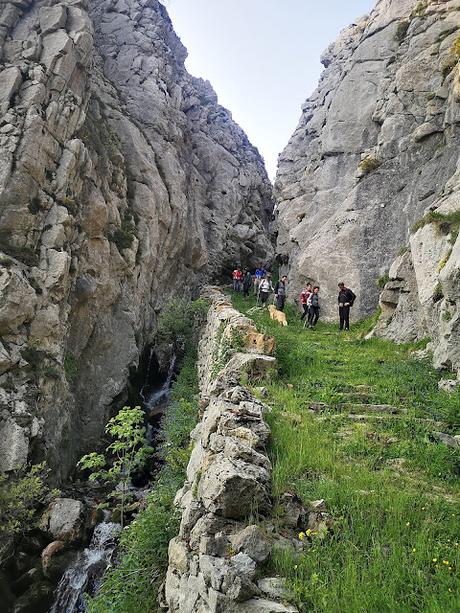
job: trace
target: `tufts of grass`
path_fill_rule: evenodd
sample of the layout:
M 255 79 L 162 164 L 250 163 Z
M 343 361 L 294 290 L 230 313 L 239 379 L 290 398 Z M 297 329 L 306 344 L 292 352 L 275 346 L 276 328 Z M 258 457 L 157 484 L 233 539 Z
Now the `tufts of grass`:
M 412 230 L 413 234 L 426 225 L 431 224 L 436 224 L 443 233 L 448 234 L 458 233 L 460 226 L 460 210 L 459 210 L 444 214 L 436 211 L 430 211 L 427 213 L 413 225 Z
M 364 158 L 360 163 L 358 167 L 358 171 L 364 176 L 365 176 L 378 169 L 382 165 L 382 161 L 376 157 L 371 155 Z
M 365 340 L 364 336 L 372 324 L 370 320 L 353 326 L 350 334 L 338 333 L 336 326 L 319 323 L 316 331 L 303 330 L 296 310 L 287 307 L 288 328 L 281 328 L 263 312 L 252 315 L 260 329 L 276 337 L 278 375 L 265 382 L 269 395 L 267 402 L 273 409 L 268 415 L 272 436 L 270 452 L 273 468 L 273 494 L 276 506 L 284 492 L 296 493 L 307 507 L 312 500 L 324 499 L 327 510 L 334 518 L 334 529 L 324 538 L 312 537 L 301 553 L 288 549 L 274 552 L 268 571 L 286 577 L 300 611 L 355 613 L 362 610 L 367 613 L 423 611 L 435 613 L 458 610 L 460 603 L 460 555 L 458 525 L 460 509 L 460 452 L 434 441 L 432 431 L 436 429 L 456 434 L 460 427 L 460 390 L 450 395 L 438 391 L 439 373 L 427 362 L 411 359 L 411 352 L 427 343 L 399 345 L 377 338 Z M 388 404 L 401 412 L 378 419 L 371 415 L 362 422 L 350 419 L 344 404 Z M 308 410 L 312 403 L 325 403 L 324 411 L 317 415 Z M 252 307 L 236 295 L 234 304 L 242 311 Z M 367 414 L 365 407 L 358 407 L 360 413 Z M 289 530 L 281 524 L 280 531 Z
M 385 286 L 390 280 L 389 274 L 387 273 L 384 274 L 377 279 L 376 284 L 378 288 L 383 289 Z

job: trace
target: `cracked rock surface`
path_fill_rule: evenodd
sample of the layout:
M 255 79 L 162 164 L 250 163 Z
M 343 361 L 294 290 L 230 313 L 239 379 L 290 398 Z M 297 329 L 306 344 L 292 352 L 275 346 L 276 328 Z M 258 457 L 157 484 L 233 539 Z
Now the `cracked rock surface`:
M 79 454 L 94 448 L 114 402 L 122 402 L 128 376 L 151 337 L 159 311 L 172 296 L 192 296 L 203 282 L 220 278 L 238 263 L 255 265 L 272 257 L 267 225 L 272 208 L 271 189 L 260 155 L 218 100 L 209 83 L 189 76 L 184 67 L 186 51 L 176 35 L 164 6 L 155 0 L 14 0 L 0 3 L 0 430 L 12 434 L 0 442 L 0 467 L 6 471 L 21 467 L 27 458 L 46 459 L 55 470 L 56 481 L 67 474 Z
M 379 292 L 375 280 L 387 273 L 399 250 L 407 244 L 412 226 L 427 210 L 441 205 L 459 208 L 458 200 L 451 194 L 450 205 L 445 203 L 447 192 L 455 187 L 460 137 L 459 0 L 379 0 L 371 14 L 356 21 L 325 52 L 322 59 L 325 69 L 317 90 L 304 104 L 299 125 L 281 156 L 275 191 L 279 207 L 277 252 L 290 278 L 290 296 L 295 299 L 306 279 L 318 282 L 322 289 L 324 316 L 336 317 L 337 282 L 343 280 L 359 295 L 354 310 L 355 318 L 367 315 L 377 308 Z M 458 271 L 458 259 L 445 267 L 446 300 L 458 304 L 458 282 L 453 282 L 449 266 Z M 432 255 L 437 267 L 443 256 L 445 241 L 441 238 Z M 406 328 L 418 327 L 418 319 L 428 317 L 415 307 L 415 319 L 403 324 Z M 417 283 L 423 295 L 423 282 L 417 274 Z M 431 272 L 428 287 L 432 286 Z

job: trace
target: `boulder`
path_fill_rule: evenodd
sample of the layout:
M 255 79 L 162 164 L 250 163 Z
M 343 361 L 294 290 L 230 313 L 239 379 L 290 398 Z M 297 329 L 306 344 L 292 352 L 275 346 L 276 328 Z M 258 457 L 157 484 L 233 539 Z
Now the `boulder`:
M 84 504 L 80 501 L 68 498 L 57 498 L 51 503 L 41 519 L 40 524 L 40 528 L 52 536 L 57 541 L 62 541 L 66 543 L 72 543 L 80 540 L 82 536 L 82 531 L 84 527 Z
M 27 462 L 29 447 L 29 441 L 26 429 L 22 427 L 10 417 L 0 421 L 0 472 L 7 472 L 17 470 L 24 467 Z
M 249 557 L 257 562 L 262 562 L 266 561 L 270 554 L 271 548 L 270 544 L 258 526 L 250 525 L 230 537 L 230 541 L 235 552 L 247 554 Z

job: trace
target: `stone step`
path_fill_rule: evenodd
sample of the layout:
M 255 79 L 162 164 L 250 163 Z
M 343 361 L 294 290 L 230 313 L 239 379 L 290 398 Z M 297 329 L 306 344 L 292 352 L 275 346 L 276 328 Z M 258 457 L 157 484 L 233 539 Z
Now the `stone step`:
M 340 410 L 352 413 L 374 413 L 399 414 L 403 414 L 407 413 L 407 409 L 404 409 L 384 404 L 369 404 L 365 403 L 359 404 L 348 403 L 344 403 L 338 406 L 339 410 Z
M 406 415 L 396 414 L 351 414 L 337 413 L 335 414 L 325 415 L 318 417 L 318 421 L 326 421 L 330 419 L 341 419 L 345 418 L 353 421 L 362 422 L 371 421 L 396 420 L 407 419 L 407 421 L 413 421 L 434 427 L 441 428 L 448 426 L 445 422 L 433 420 L 434 419 L 425 418 L 407 417 Z

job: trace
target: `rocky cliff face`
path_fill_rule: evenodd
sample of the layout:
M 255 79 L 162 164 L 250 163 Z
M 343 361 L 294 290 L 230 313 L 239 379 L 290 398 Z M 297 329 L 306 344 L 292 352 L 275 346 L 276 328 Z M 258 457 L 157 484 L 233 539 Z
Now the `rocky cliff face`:
M 377 279 L 386 274 L 401 248 L 407 244 L 411 227 L 428 210 L 442 204 L 444 211 L 458 209 L 458 198 L 454 195 L 458 181 L 457 171 L 460 134 L 460 75 L 458 63 L 460 56 L 460 2 L 456 0 L 379 0 L 370 16 L 362 18 L 342 33 L 337 42 L 328 48 L 322 58 L 325 69 L 317 90 L 305 103 L 299 125 L 280 159 L 276 188 L 279 210 L 278 254 L 289 272 L 292 294 L 296 294 L 306 279 L 312 279 L 322 285 L 324 315 L 335 315 L 337 281 L 344 280 L 358 295 L 354 316 L 365 316 L 376 308 L 378 301 Z M 459 241 L 441 274 L 447 305 L 458 304 L 458 260 L 453 260 Z M 447 255 L 449 236 L 445 231 L 434 248 L 432 269 Z M 435 231 L 428 226 L 410 240 L 419 241 L 421 254 L 427 233 Z M 426 253 L 419 257 L 418 285 L 423 282 Z M 432 291 L 437 281 L 430 276 L 429 286 Z M 455 317 L 443 327 L 453 328 Z
M 227 110 L 219 106 L 210 84 L 190 76 L 183 67 L 186 51 L 175 34 L 164 7 L 157 0 L 14 0 L 0 3 L 0 465 L 5 471 L 22 466 L 28 457 L 48 459 L 59 475 L 65 475 L 78 455 L 95 444 L 113 403 L 122 398 L 130 370 L 135 367 L 155 325 L 157 313 L 172 296 L 189 296 L 205 280 L 216 279 L 237 262 L 252 265 L 271 256 L 267 222 L 271 211 L 271 189 L 261 158 Z

